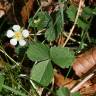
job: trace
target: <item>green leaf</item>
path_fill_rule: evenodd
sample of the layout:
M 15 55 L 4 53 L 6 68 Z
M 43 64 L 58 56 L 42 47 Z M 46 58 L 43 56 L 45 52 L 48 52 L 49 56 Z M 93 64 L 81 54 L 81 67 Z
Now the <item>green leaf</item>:
M 56 92 L 57 96 L 70 96 L 70 90 L 69 92 L 68 88 L 61 87 L 63 88 L 59 88 Z
M 52 47 L 50 50 L 50 54 L 52 61 L 62 68 L 71 66 L 72 62 L 73 64 L 74 56 L 74 52 L 69 50 L 68 48 L 58 47 Z
M 45 45 L 41 43 L 34 43 L 30 44 L 30 45 L 27 51 L 27 55 L 30 60 L 36 61 L 40 61 L 49 59 L 49 55 L 50 57 L 49 52 L 49 48 Z
M 86 29 L 87 25 L 88 27 L 88 22 L 83 20 L 80 18 L 79 17 L 77 23 L 78 27 L 79 27 L 83 29 Z
M 89 20 L 87 20 L 91 17 L 89 16 L 92 16 L 92 9 L 88 7 L 84 7 L 83 11 L 81 15 L 78 19 L 77 23 L 78 27 L 81 27 L 84 31 L 86 29 L 89 23 Z
M 96 7 L 94 8 L 92 13 L 95 15 L 96 15 Z
M 46 31 L 45 34 L 45 39 L 46 37 L 48 41 L 52 41 L 55 40 L 56 36 L 56 35 L 52 22 L 50 22 L 49 27 Z
M 79 92 L 74 92 L 76 93 L 72 93 L 71 96 L 81 96 Z
M 92 14 L 92 9 L 89 7 L 84 7 L 82 14 L 82 17 L 87 18 L 91 16 Z
M 76 20 L 75 19 L 76 14 L 77 10 L 77 7 L 76 7 L 72 5 L 68 7 L 70 8 L 67 9 L 67 12 L 68 18 L 72 21 Z
M 43 86 L 48 86 L 52 79 L 53 75 L 53 68 L 51 63 L 50 60 L 45 60 L 47 61 L 43 61 L 39 63 L 34 65 L 31 72 L 31 79 Z
M 56 17 L 55 24 L 54 28 L 56 33 L 56 37 L 57 39 L 62 31 L 63 27 L 63 24 L 64 20 L 63 22 L 61 14 L 60 9 L 58 13 L 57 11 Z
M 2 89 L 4 82 L 4 77 L 0 72 L 0 91 L 2 91 Z
M 58 0 L 58 2 L 65 2 L 67 0 Z
M 43 29 L 43 28 L 47 27 L 48 23 L 50 19 L 51 18 L 47 12 L 38 12 L 38 13 L 35 17 L 35 19 L 31 18 L 29 20 L 29 25 L 30 27 L 34 27 L 38 29 L 39 30 Z M 33 22 L 36 21 L 37 21 L 37 23 Z

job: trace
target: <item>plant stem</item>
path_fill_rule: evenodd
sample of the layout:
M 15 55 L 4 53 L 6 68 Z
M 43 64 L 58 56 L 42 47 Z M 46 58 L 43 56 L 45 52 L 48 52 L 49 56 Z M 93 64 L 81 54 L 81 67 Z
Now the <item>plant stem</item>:
M 79 43 L 77 44 L 81 44 L 83 42 L 79 42 L 74 39 L 75 38 L 70 37 L 69 39 L 74 42 Z M 65 33 L 67 32 L 62 32 L 64 36 L 68 38 L 68 35 L 70 34 Z M 84 42 L 84 46 L 87 46 L 86 42 L 85 44 Z
M 94 76 L 95 73 L 93 73 L 89 74 L 87 77 L 83 78 L 85 79 L 83 80 L 78 84 L 71 90 L 71 93 L 73 93 L 77 91 L 81 88 L 84 83 Z
M 30 82 L 34 91 L 35 91 L 36 96 L 40 96 L 38 92 L 37 93 L 37 89 L 35 85 L 32 81 L 31 79 Z
M 19 66 L 19 63 L 18 63 L 13 59 L 4 51 L 1 49 L 0 48 L 0 52 L 2 52 L 4 54 L 13 62 L 18 66 Z
M 79 17 L 82 5 L 82 1 L 84 4 L 83 0 L 80 0 L 80 1 L 77 14 L 73 25 L 69 33 L 69 35 L 66 40 L 64 44 L 63 45 L 64 48 L 65 46 L 69 40 L 73 32 L 77 22 L 78 18 Z

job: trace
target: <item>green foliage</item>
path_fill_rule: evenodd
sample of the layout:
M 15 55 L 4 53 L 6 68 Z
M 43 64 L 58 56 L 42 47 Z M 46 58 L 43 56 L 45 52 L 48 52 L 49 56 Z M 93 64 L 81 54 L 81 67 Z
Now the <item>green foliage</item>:
M 78 27 L 83 28 L 81 29 L 85 29 L 88 25 L 88 22 L 84 20 L 81 19 L 83 18 L 79 18 L 77 22 L 78 23 Z
M 79 92 L 74 92 L 76 93 L 72 93 L 71 96 L 81 96 Z
M 56 18 L 55 22 L 54 27 L 56 34 L 57 39 L 58 37 L 63 30 L 63 22 L 65 22 L 61 19 L 65 17 L 62 17 L 62 15 L 60 11 L 60 9 L 56 14 Z
M 15 94 L 21 96 L 27 96 L 27 95 L 21 92 L 20 91 L 10 87 L 5 85 L 3 85 L 3 88 L 8 90 L 9 91 L 10 91 Z
M 96 15 L 96 6 L 93 10 L 93 14 Z
M 82 16 L 82 17 L 86 18 L 85 19 L 90 17 L 92 14 L 92 9 L 88 7 L 86 7 L 83 9 Z
M 40 30 L 47 27 L 48 24 L 51 18 L 47 12 L 38 12 L 38 14 L 34 17 L 36 18 L 30 18 L 29 21 L 29 27 L 38 28 L 36 29 Z
M 56 91 L 57 96 L 70 96 L 70 90 L 69 92 L 68 88 L 62 87 L 60 88 Z
M 41 85 L 44 86 L 48 86 L 52 79 L 53 75 L 53 70 L 52 65 L 50 61 L 51 60 L 45 60 L 47 61 L 43 61 L 39 63 L 34 65 L 31 72 L 31 79 L 35 81 Z
M 81 96 L 79 92 L 72 93 L 71 94 L 69 89 L 65 87 L 60 87 L 62 88 L 59 88 L 56 92 L 57 95 L 55 96 Z
M 78 27 L 82 28 L 84 31 L 87 27 L 89 22 L 88 18 L 89 19 L 91 15 L 92 17 L 92 9 L 88 7 L 85 7 L 81 15 L 78 19 L 77 23 Z
M 73 52 L 68 49 L 70 48 L 56 47 L 52 47 L 50 50 L 50 54 L 52 61 L 56 63 L 56 64 L 62 68 L 63 68 L 67 67 L 68 69 L 69 65 L 70 67 L 74 59 L 74 53 Z
M 24 54 L 26 53 L 27 47 L 27 46 L 22 47 L 20 46 L 19 46 L 15 48 L 15 51 L 19 58 L 19 60 L 23 59 Z
M 68 18 L 71 20 L 69 21 L 73 21 L 74 22 L 77 11 L 77 7 L 76 7 L 72 5 L 70 6 L 69 7 L 66 12 L 68 16 Z
M 30 60 L 35 61 L 42 61 L 34 65 L 31 71 L 31 79 L 43 86 L 48 86 L 48 85 L 50 82 L 52 78 L 53 74 L 53 70 L 51 62 L 51 60 L 56 64 L 62 68 L 68 67 L 71 66 L 72 63 L 74 59 L 74 53 L 67 48 L 59 47 L 51 47 L 49 51 L 49 48 L 43 44 L 39 43 L 34 43 L 30 44 L 30 45 L 27 51 L 27 55 Z
M 45 35 L 45 39 L 46 37 L 48 41 L 52 41 L 55 40 L 56 36 L 55 30 L 52 22 L 49 23 L 49 28 L 46 30 Z
M 4 79 L 4 77 L 2 73 L 0 73 L 0 91 L 1 93 L 3 86 L 5 77 Z
M 36 28 L 38 29 L 36 30 L 41 30 L 45 28 L 46 28 L 45 34 L 45 38 L 49 41 L 52 41 L 56 39 L 56 37 L 57 39 L 59 35 L 62 31 L 63 26 L 62 22 L 63 22 L 61 18 L 62 18 L 60 10 L 58 12 L 57 11 L 55 15 L 57 15 L 53 18 L 56 20 L 52 20 L 54 19 L 46 12 L 38 12 L 36 16 L 34 18 L 30 18 L 29 21 L 29 27 Z
M 55 14 L 54 20 L 55 18 L 54 22 L 55 21 L 54 23 L 51 17 L 51 20 L 48 25 L 48 27 L 45 33 L 45 39 L 46 37 L 48 41 L 52 41 L 59 37 L 60 34 L 63 30 L 63 26 L 62 22 L 65 22 L 63 21 L 62 20 L 62 16 L 60 10 Z
M 60 2 L 64 2 L 66 0 L 57 0 Z
M 96 23 L 95 24 L 96 12 L 96 6 L 94 6 L 86 4 L 87 0 L 84 3 L 85 6 L 80 9 L 80 13 L 74 29 L 70 37 L 71 38 L 68 37 L 69 33 L 69 32 L 75 21 L 79 6 L 76 5 L 72 2 L 76 0 L 54 0 L 54 2 L 50 3 L 45 1 L 45 3 L 47 3 L 50 5 L 42 7 L 41 4 L 44 0 L 39 0 L 39 2 L 34 0 L 33 1 L 38 2 L 36 9 L 29 6 L 32 10 L 27 10 L 28 12 L 28 17 L 27 19 L 27 14 L 25 11 L 23 16 L 19 18 L 18 13 L 16 13 L 16 17 L 17 16 L 14 20 L 18 21 L 18 24 L 22 25 L 21 31 L 22 30 L 27 28 L 30 32 L 29 33 L 29 37 L 23 39 L 29 43 L 26 42 L 26 46 L 22 47 L 18 46 L 19 44 L 16 46 L 10 45 L 11 35 L 6 37 L 6 32 L 8 32 L 7 29 L 12 29 L 9 33 L 13 33 L 12 24 L 15 25 L 15 24 L 8 11 L 6 16 L 0 16 L 1 25 L 0 28 L 1 35 L 0 42 L 0 58 L 2 59 L 0 63 L 0 72 L 5 74 L 0 74 L 0 95 L 5 96 L 17 96 L 25 96 L 27 95 L 38 96 L 37 87 L 41 87 L 41 85 L 44 89 L 44 93 L 46 91 L 45 88 L 46 86 L 47 91 L 54 94 L 54 86 L 51 85 L 54 73 L 55 68 L 57 72 L 61 72 L 64 71 L 67 75 L 67 77 L 70 71 L 69 67 L 72 67 L 72 64 L 75 58 L 75 54 L 79 52 L 86 47 L 88 47 L 90 43 L 94 47 L 93 43 L 96 45 L 95 27 Z M 70 93 L 70 92 L 71 91 L 66 88 L 62 87 L 56 90 L 56 95 L 59 96 L 81 96 L 79 92 L 74 93 Z M 69 40 L 65 47 L 60 46 L 60 44 L 63 45 L 65 41 L 65 39 L 67 39 L 69 38 Z M 23 2 L 25 0 L 21 0 L 26 6 L 27 9 L 28 3 L 30 6 L 32 2 L 31 3 Z M 30 85 L 30 80 L 34 81 L 31 84 L 33 85 Z M 12 52 L 9 52 L 10 48 L 12 49 Z M 14 11 L 14 12 L 18 12 L 15 9 L 14 7 Z M 67 74 L 66 70 L 69 70 Z M 29 19 L 28 22 L 25 20 Z M 26 36 L 26 31 L 23 35 L 25 34 Z M 53 64 L 57 66 L 55 66 L 51 65 Z M 61 71 L 62 67 L 64 69 Z M 5 17 L 8 15 L 8 18 Z M 50 86 L 51 90 L 49 88 Z M 15 1 L 14 4 L 15 6 Z M 37 8 L 37 13 L 36 11 Z M 44 43 L 39 43 L 42 42 Z
M 95 9 L 92 10 L 90 7 L 84 7 L 84 8 L 81 13 L 79 17 L 77 22 L 77 26 L 83 29 L 84 31 L 86 29 L 89 23 L 89 19 L 92 15 L 93 16 L 94 11 Z M 70 20 L 70 21 L 74 22 L 76 15 L 77 11 L 77 7 L 76 7 L 72 5 L 70 5 L 69 8 L 68 7 L 66 12 L 68 16 L 68 17 Z
M 28 58 L 33 61 L 40 61 L 50 59 L 55 63 L 62 68 L 66 68 L 64 67 L 69 68 L 67 67 L 71 66 L 72 63 L 75 57 L 74 56 L 74 52 L 69 50 L 69 48 L 57 47 L 51 47 L 49 51 L 49 49 L 46 45 L 39 43 L 32 43 L 34 44 L 30 44 L 29 49 L 28 47 L 27 54 Z
M 48 46 L 45 45 L 40 43 L 31 43 L 27 51 L 27 55 L 30 60 L 35 61 L 40 61 L 49 59 L 49 50 Z

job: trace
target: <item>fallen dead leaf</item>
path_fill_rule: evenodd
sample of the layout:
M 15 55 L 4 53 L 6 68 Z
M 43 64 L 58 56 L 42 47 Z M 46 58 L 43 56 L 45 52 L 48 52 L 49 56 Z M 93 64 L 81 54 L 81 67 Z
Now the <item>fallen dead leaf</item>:
M 76 74 L 76 75 L 80 77 L 86 73 L 93 67 L 96 65 L 96 48 L 92 48 L 86 52 L 81 54 L 82 55 L 77 56 L 77 57 L 74 62 L 73 64 L 73 68 Z
M 69 78 L 65 78 L 62 74 L 58 73 L 55 73 L 54 76 L 55 82 L 54 82 L 56 86 L 61 87 L 68 87 L 66 88 L 70 89 L 75 85 L 77 81 Z
M 22 7 L 21 14 L 23 23 L 25 26 L 25 24 L 28 20 L 30 15 L 33 8 L 33 6 L 34 0 L 28 0 L 23 8 Z

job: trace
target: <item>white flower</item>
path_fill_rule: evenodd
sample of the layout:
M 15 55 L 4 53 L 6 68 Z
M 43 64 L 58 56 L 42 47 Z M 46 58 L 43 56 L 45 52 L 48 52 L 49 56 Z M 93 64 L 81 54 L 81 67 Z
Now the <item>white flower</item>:
M 19 44 L 22 46 L 24 46 L 26 43 L 27 42 L 23 39 L 19 41 Z
M 23 37 L 27 38 L 29 35 L 29 31 L 25 29 L 25 30 L 22 31 L 22 33 Z
M 18 41 L 20 45 L 21 46 L 27 45 L 26 44 L 26 40 L 23 39 L 26 38 L 29 36 L 29 31 L 26 29 L 22 30 L 24 29 L 22 28 L 18 25 L 13 25 L 12 30 L 8 30 L 6 36 L 9 38 L 11 38 L 10 43 L 11 44 L 15 46 L 15 44 L 16 46 Z
M 7 33 L 7 37 L 10 38 L 14 36 L 14 32 L 12 30 L 8 30 Z
M 20 26 L 18 25 L 13 25 L 12 29 L 15 31 L 19 31 L 20 30 Z
M 17 44 L 17 39 L 13 38 L 15 39 L 11 39 L 10 42 L 10 44 L 15 45 Z

